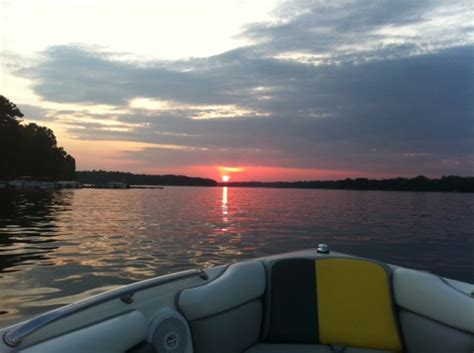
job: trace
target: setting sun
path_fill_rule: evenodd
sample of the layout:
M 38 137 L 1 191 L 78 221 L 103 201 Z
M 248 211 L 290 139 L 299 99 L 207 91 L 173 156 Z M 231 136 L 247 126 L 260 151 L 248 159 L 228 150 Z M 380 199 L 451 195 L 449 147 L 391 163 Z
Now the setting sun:
M 228 182 L 230 180 L 230 176 L 228 175 L 223 175 L 222 178 L 223 183 L 224 182 Z

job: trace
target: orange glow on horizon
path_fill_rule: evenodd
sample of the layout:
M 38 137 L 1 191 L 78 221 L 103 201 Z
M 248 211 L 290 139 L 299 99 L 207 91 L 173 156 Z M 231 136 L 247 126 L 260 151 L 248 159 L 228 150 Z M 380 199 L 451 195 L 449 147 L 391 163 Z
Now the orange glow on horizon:
M 368 173 L 367 171 L 355 170 L 322 169 L 314 168 L 294 168 L 271 166 L 257 166 L 253 165 L 237 166 L 207 165 L 195 165 L 157 166 L 149 165 L 144 161 L 136 160 L 128 156 L 129 152 L 139 152 L 148 148 L 157 148 L 156 144 L 141 143 L 124 141 L 80 140 L 67 136 L 61 136 L 60 144 L 71 154 L 76 158 L 77 170 L 89 170 L 96 169 L 124 171 L 125 172 L 162 175 L 166 174 L 189 175 L 187 176 L 208 178 L 224 182 L 265 181 L 269 182 L 280 181 L 315 180 L 331 180 L 360 177 L 379 178 L 387 178 L 406 175 L 398 173 Z M 230 178 L 225 181 L 223 177 Z M 168 145 L 165 149 L 171 149 Z
M 244 172 L 245 170 L 245 168 L 241 167 L 232 167 L 218 166 L 217 169 L 222 173 L 237 173 Z
M 58 129 L 61 135 L 60 144 L 71 154 L 76 158 L 78 170 L 114 170 L 134 173 L 153 174 L 163 175 L 168 174 L 187 175 L 193 177 L 199 177 L 208 178 L 226 183 L 230 181 L 236 182 L 261 181 L 265 182 L 309 180 L 332 180 L 361 177 L 378 178 L 387 178 L 406 175 L 396 173 L 367 173 L 367 171 L 355 170 L 281 167 L 276 166 L 232 165 L 213 164 L 209 165 L 174 165 L 160 167 L 148 164 L 144 161 L 134 159 L 129 152 L 139 152 L 151 148 L 170 149 L 180 151 L 180 149 L 173 145 L 154 144 L 126 141 L 80 140 L 66 134 L 62 135 L 62 130 Z
M 247 169 L 240 167 L 231 167 L 217 166 L 216 168 L 218 171 L 220 175 L 222 182 L 226 183 L 230 181 L 231 177 L 231 174 L 240 173 L 244 172 Z
M 110 160 L 116 165 L 112 166 L 105 165 L 108 170 L 117 170 L 128 171 L 133 173 L 156 174 L 160 175 L 169 174 L 185 175 L 198 177 L 209 178 L 220 181 L 222 181 L 222 175 L 228 175 L 233 182 L 256 181 L 266 181 L 270 182 L 277 181 L 319 180 L 333 180 L 358 177 L 381 178 L 387 178 L 399 176 L 398 174 L 382 173 L 367 173 L 366 171 L 350 170 L 340 170 L 301 168 L 268 167 L 258 166 L 245 166 L 245 172 L 237 173 L 221 173 L 214 165 L 198 165 L 167 167 L 151 167 L 138 164 L 134 165 L 130 163 L 126 166 L 119 165 L 117 169 L 116 160 Z M 81 166 L 81 168 L 97 169 L 104 168 L 104 163 L 95 165 Z

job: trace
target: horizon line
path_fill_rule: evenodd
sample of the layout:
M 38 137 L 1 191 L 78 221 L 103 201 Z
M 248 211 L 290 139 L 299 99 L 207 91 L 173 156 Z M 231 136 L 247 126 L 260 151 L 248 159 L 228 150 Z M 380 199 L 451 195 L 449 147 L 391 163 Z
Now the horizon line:
M 438 176 L 434 177 L 430 177 L 420 174 L 413 176 L 409 177 L 405 176 L 401 176 L 382 178 L 360 177 L 362 176 L 354 177 L 347 177 L 339 179 L 312 179 L 290 180 L 265 181 L 259 180 L 249 180 L 233 181 L 223 182 L 207 177 L 196 176 L 192 176 L 181 174 L 174 174 L 170 173 L 164 174 L 156 174 L 138 173 L 129 171 L 107 170 L 94 170 L 79 170 L 75 173 L 88 172 L 122 173 L 135 175 L 156 176 L 182 176 L 190 178 L 198 178 L 202 179 L 215 181 L 219 186 L 229 185 L 241 183 L 288 183 L 311 182 L 330 182 L 361 179 L 381 181 L 382 180 L 407 179 L 414 179 L 422 177 L 431 180 L 440 180 L 443 178 L 451 177 L 464 178 L 474 178 L 474 175 L 470 175 L 466 176 L 462 175 L 455 175 L 451 174 Z

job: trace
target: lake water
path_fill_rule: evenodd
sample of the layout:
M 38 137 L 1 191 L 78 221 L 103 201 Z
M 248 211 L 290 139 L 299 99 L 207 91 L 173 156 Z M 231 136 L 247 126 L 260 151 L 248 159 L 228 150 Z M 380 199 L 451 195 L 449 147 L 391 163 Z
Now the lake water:
M 333 250 L 369 257 L 396 264 L 429 271 L 451 278 L 473 282 L 474 254 L 474 194 L 278 189 L 177 187 L 167 187 L 162 190 L 99 190 L 89 189 L 46 192 L 10 192 L 0 190 L 0 325 L 4 325 L 117 286 L 154 276 L 195 267 L 206 267 L 249 258 L 312 247 L 327 242 Z

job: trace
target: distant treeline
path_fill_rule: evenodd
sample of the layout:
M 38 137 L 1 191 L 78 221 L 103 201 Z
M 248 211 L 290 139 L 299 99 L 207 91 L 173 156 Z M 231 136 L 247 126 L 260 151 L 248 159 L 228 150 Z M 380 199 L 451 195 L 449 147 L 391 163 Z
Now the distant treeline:
M 102 184 L 108 182 L 122 182 L 131 185 L 153 185 L 186 186 L 217 186 L 216 180 L 195 177 L 191 177 L 180 175 L 157 175 L 135 174 L 124 172 L 107 171 L 99 170 L 94 170 L 92 171 L 78 171 L 77 176 L 79 181 L 84 184 Z
M 73 180 L 75 177 L 75 159 L 71 156 L 62 148 L 57 146 L 56 138 L 52 130 L 33 123 L 27 124 L 22 124 L 20 120 L 24 115 L 15 104 L 11 102 L 4 96 L 0 95 L 0 180 L 6 180 L 26 176 L 36 179 L 49 180 Z
M 444 176 L 438 179 L 430 179 L 424 176 L 420 176 L 413 178 L 404 178 L 384 179 L 380 180 L 363 178 L 336 180 L 337 181 L 308 181 L 286 182 L 234 182 L 228 183 L 225 185 L 236 187 L 260 187 L 283 188 L 329 189 L 362 190 L 410 191 L 431 191 L 454 192 L 474 192 L 474 177 Z

